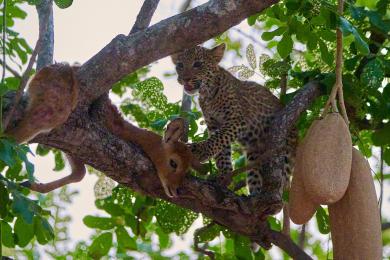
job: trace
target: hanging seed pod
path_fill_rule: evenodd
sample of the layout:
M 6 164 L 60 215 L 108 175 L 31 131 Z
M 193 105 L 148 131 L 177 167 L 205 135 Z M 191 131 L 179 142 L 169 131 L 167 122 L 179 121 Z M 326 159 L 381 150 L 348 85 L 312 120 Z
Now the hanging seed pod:
M 306 192 L 314 203 L 319 204 L 331 204 L 341 199 L 345 192 L 348 186 L 351 169 L 352 153 L 352 142 L 348 127 L 342 117 L 337 113 L 330 113 L 323 119 L 313 122 L 304 140 L 302 147 L 302 158 L 296 163 L 301 164 L 303 186 Z
M 304 224 L 310 220 L 315 213 L 318 205 L 314 204 L 305 192 L 302 180 L 302 144 L 298 146 L 296 154 L 296 161 L 293 173 L 293 177 L 292 179 L 291 186 L 289 194 L 289 203 L 288 203 L 290 218 L 294 223 L 299 225 Z
M 334 259 L 369 259 L 371 260 L 382 259 L 382 243 L 380 217 L 379 212 L 374 184 L 371 174 L 369 163 L 359 151 L 353 148 L 352 167 L 350 180 L 348 188 L 343 198 L 339 201 L 329 206 L 331 232 L 334 252 Z

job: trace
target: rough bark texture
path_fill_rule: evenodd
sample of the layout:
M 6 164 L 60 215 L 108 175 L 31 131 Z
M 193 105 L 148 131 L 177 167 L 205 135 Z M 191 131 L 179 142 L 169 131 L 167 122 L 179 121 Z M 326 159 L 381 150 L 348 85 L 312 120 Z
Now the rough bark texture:
M 153 15 L 158 5 L 159 1 L 160 0 L 145 0 L 138 15 L 136 19 L 136 21 L 131 30 L 129 34 L 129 35 L 142 30 L 146 29 L 149 25 L 151 21 Z
M 201 43 L 225 31 L 231 27 L 239 23 L 247 17 L 265 9 L 274 3 L 279 2 L 276 0 L 268 0 L 264 1 L 252 0 L 212 0 L 202 5 L 180 14 L 164 20 L 142 31 L 127 36 L 123 35 L 119 35 L 112 40 L 109 44 L 87 62 L 81 66 L 77 76 L 81 84 L 82 93 L 80 100 L 86 103 L 90 103 L 102 94 L 110 89 L 111 85 L 119 80 L 126 75 L 152 62 L 184 49 Z
M 53 10 L 53 0 L 42 0 L 36 7 L 38 13 L 39 23 L 39 28 L 46 28 L 46 32 L 44 33 L 43 38 L 42 47 L 38 55 L 37 62 L 37 70 L 38 70 L 45 66 L 53 63 L 54 45 L 54 33 Z M 47 25 L 43 24 L 47 22 Z
M 186 179 L 180 192 L 181 196 L 175 199 L 169 198 L 165 195 L 152 163 L 137 146 L 131 143 L 127 143 L 113 135 L 95 119 L 89 105 L 97 98 L 110 89 L 111 85 L 126 75 L 150 63 L 180 50 L 191 47 L 223 32 L 252 14 L 262 11 L 278 0 L 259 1 L 255 0 L 211 0 L 205 4 L 160 22 L 146 29 L 127 36 L 119 35 L 80 68 L 77 75 L 80 85 L 79 105 L 71 115 L 65 124 L 45 135 L 40 135 L 32 141 L 59 149 L 104 173 L 119 183 L 145 195 L 166 200 L 178 205 L 203 214 L 220 224 L 240 234 L 246 235 L 267 249 L 273 243 L 283 249 L 291 256 L 297 259 L 305 259 L 310 258 L 287 237 L 279 232 L 270 231 L 265 220 L 271 207 L 282 207 L 281 201 L 271 194 L 260 197 L 239 196 L 213 182 L 190 176 Z M 307 109 L 313 100 L 320 95 L 320 85 L 315 81 L 302 88 L 291 103 L 276 116 L 273 129 L 269 134 L 269 147 L 275 151 L 268 156 L 272 156 L 283 145 L 288 131 L 297 120 L 301 112 Z M 282 170 L 283 161 L 275 161 L 270 172 Z M 18 111 L 23 111 L 23 105 L 19 105 Z

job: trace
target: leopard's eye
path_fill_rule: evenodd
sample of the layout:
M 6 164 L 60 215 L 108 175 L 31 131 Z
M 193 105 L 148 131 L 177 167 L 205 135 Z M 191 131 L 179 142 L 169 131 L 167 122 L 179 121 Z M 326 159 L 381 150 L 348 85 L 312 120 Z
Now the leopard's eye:
M 169 162 L 171 167 L 175 169 L 177 168 L 177 163 L 173 160 L 171 158 Z
M 177 70 L 178 69 L 182 69 L 184 66 L 182 62 L 178 62 L 176 65 Z
M 199 68 L 202 67 L 203 63 L 201 61 L 197 61 L 193 63 L 193 67 L 195 68 Z

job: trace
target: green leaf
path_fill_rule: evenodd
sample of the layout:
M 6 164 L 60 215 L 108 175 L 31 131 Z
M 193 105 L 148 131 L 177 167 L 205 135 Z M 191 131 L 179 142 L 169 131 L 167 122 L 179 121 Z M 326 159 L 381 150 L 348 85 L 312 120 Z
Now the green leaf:
M 4 81 L 4 82 L 6 85 L 8 90 L 18 90 L 18 89 L 20 85 L 20 79 L 15 77 L 7 77 Z
M 319 15 L 311 19 L 311 24 L 314 25 L 324 25 L 326 23 L 326 19 L 321 15 Z
M 319 231 L 323 234 L 327 234 L 330 232 L 329 217 L 325 210 L 321 206 L 317 208 L 316 214 L 316 218 Z
M 155 210 L 155 216 L 159 225 L 165 233 L 169 233 L 174 232 L 177 234 L 181 234 L 185 233 L 195 220 L 197 218 L 197 214 L 191 211 L 177 206 L 171 203 L 162 200 L 158 200 Z
M 50 151 L 50 149 L 49 149 L 44 146 L 40 144 L 38 144 L 36 150 L 36 154 L 41 155 L 39 156 L 43 156 L 47 155 Z
M 73 0 L 54 0 L 54 1 L 59 8 L 63 9 L 67 8 L 71 6 L 73 2 Z
M 339 18 L 340 27 L 343 33 L 343 35 L 347 36 L 350 34 L 352 34 L 353 35 L 355 39 L 355 43 L 357 48 L 360 53 L 364 55 L 368 55 L 370 52 L 368 45 L 365 40 L 364 40 L 356 29 L 349 21 L 342 17 Z
M 252 253 L 250 247 L 250 241 L 247 237 L 236 235 L 234 237 L 234 247 L 235 255 L 237 259 L 245 259 L 252 260 Z
M 103 209 L 112 216 L 120 216 L 125 215 L 125 211 L 122 208 L 122 207 L 116 204 L 110 202 L 103 204 L 102 209 Z
M 378 1 L 379 0 L 357 0 L 355 4 L 358 6 L 364 6 L 370 9 L 374 9 L 375 8 Z
M 246 157 L 245 155 L 241 155 L 239 158 L 234 161 L 234 167 L 237 168 L 235 169 L 240 168 L 244 166 L 246 161 Z
M 157 120 L 153 122 L 152 122 L 150 126 L 155 130 L 158 131 L 162 131 L 167 123 L 169 121 L 166 119 L 159 119 Z
M 3 183 L 0 180 L 0 216 L 3 220 L 8 214 L 8 206 L 10 202 L 8 191 Z
M 385 75 L 382 64 L 380 60 L 376 58 L 377 59 L 370 60 L 364 67 L 361 75 L 360 76 L 361 83 L 366 86 L 372 87 L 375 88 L 380 88 L 382 85 L 383 80 L 385 76 Z
M 38 242 L 42 245 L 46 244 L 54 239 L 54 232 L 47 220 L 44 218 L 36 216 L 34 219 L 34 231 Z
M 137 250 L 137 245 L 135 240 L 131 237 L 123 226 L 118 226 L 115 231 L 117 239 L 118 245 L 120 247 L 124 249 L 131 250 Z
M 221 228 L 218 224 L 214 224 L 207 228 L 203 227 L 200 231 L 197 232 L 198 238 L 200 243 L 208 242 L 211 241 L 218 236 L 219 236 L 221 229 Z
M 275 36 L 279 36 L 283 34 L 286 30 L 288 28 L 284 27 L 280 27 L 274 30 L 275 31 L 263 32 L 263 33 L 261 37 L 264 41 L 268 41 L 272 40 Z
M 16 220 L 14 227 L 14 231 L 16 235 L 17 239 L 17 243 L 20 247 L 24 247 L 28 245 L 28 244 L 34 236 L 34 228 L 33 224 L 30 224 L 26 223 L 22 217 L 18 217 Z
M 386 123 L 383 128 L 375 131 L 372 135 L 372 140 L 374 145 L 379 146 L 387 145 L 390 144 L 390 123 Z
M 14 235 L 13 235 L 11 226 L 6 222 L 5 221 L 1 221 L 1 236 L 2 244 L 7 247 L 10 248 L 14 248 L 15 245 L 14 240 Z
M 334 62 L 334 59 L 333 55 L 329 52 L 327 47 L 323 40 L 319 40 L 318 42 L 319 44 L 321 55 L 322 60 L 328 65 L 331 66 L 333 66 Z
M 280 231 L 282 228 L 280 221 L 276 218 L 271 216 L 270 215 L 267 219 L 269 226 L 270 224 L 271 229 L 276 231 Z
M 83 221 L 86 226 L 90 228 L 94 228 L 102 230 L 108 230 L 114 228 L 116 224 L 114 219 L 105 217 L 101 217 L 91 216 L 90 215 L 83 218 Z
M 63 157 L 62 152 L 58 150 L 53 150 L 53 151 L 55 158 L 55 166 L 53 170 L 56 171 L 60 171 L 64 169 L 65 167 L 65 163 Z
M 247 21 L 248 25 L 252 26 L 256 23 L 257 19 L 260 14 L 261 13 L 256 13 L 258 14 L 255 14 L 247 18 Z
M 99 259 L 104 256 L 107 255 L 112 245 L 112 233 L 106 232 L 107 233 L 102 233 L 102 234 L 95 238 L 88 250 L 88 255 L 95 259 Z
M 313 33 L 311 38 L 310 36 L 307 42 L 307 46 L 310 51 L 312 51 L 316 50 L 318 40 L 317 39 L 316 35 L 314 34 Z
M 15 165 L 16 161 L 14 158 L 14 150 L 12 145 L 10 145 L 10 143 L 4 139 L 1 139 L 0 146 L 0 160 L 10 167 L 12 167 Z
M 383 160 L 387 163 L 385 164 L 390 165 L 390 147 L 388 147 L 384 149 L 383 156 Z
M 34 213 L 30 207 L 31 202 L 26 198 L 22 195 L 17 193 L 18 192 L 13 192 L 12 194 L 14 199 L 12 204 L 12 208 L 15 214 L 16 214 L 23 217 L 23 218 L 27 223 L 31 224 L 33 223 L 33 219 Z
M 291 36 L 287 33 L 288 32 L 284 33 L 282 38 L 280 42 L 279 42 L 277 46 L 277 50 L 279 54 L 283 59 L 287 57 L 292 51 L 293 47 L 293 42 Z
M 170 239 L 169 235 L 164 232 L 158 225 L 156 229 L 156 234 L 157 234 L 159 239 L 159 243 L 160 249 L 164 249 L 169 247 L 171 243 L 170 244 Z
M 291 10 L 289 11 L 294 11 L 298 10 L 301 5 L 302 1 L 296 0 L 290 0 L 286 1 L 286 5 L 285 3 L 287 9 Z

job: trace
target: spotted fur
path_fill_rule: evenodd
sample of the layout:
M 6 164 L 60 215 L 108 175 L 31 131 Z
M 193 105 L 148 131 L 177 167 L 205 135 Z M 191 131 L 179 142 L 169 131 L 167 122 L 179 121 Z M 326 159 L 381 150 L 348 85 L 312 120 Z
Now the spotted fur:
M 204 141 L 191 144 L 192 152 L 202 161 L 215 157 L 218 170 L 228 176 L 232 170 L 231 155 L 231 143 L 237 141 L 244 147 L 248 161 L 256 161 L 259 156 L 265 152 L 267 140 L 264 140 L 267 132 L 272 130 L 270 125 L 273 115 L 283 107 L 278 98 L 271 93 L 268 89 L 254 82 L 246 81 L 241 81 L 233 76 L 227 71 L 218 65 L 223 56 L 225 45 L 220 45 L 211 50 L 199 46 L 186 50 L 181 53 L 173 55 L 172 59 L 176 66 L 179 83 L 183 85 L 186 92 L 191 95 L 199 93 L 199 103 L 209 131 L 209 138 Z M 289 173 L 293 165 L 292 161 L 295 144 L 295 131 L 292 131 L 287 144 L 287 149 L 280 156 L 285 157 L 286 164 L 283 173 L 284 178 L 280 188 L 281 193 L 287 182 Z M 251 194 L 260 194 L 263 181 L 263 177 L 260 169 L 253 169 L 248 172 L 247 183 Z M 232 180 L 228 179 L 225 184 L 227 184 Z

